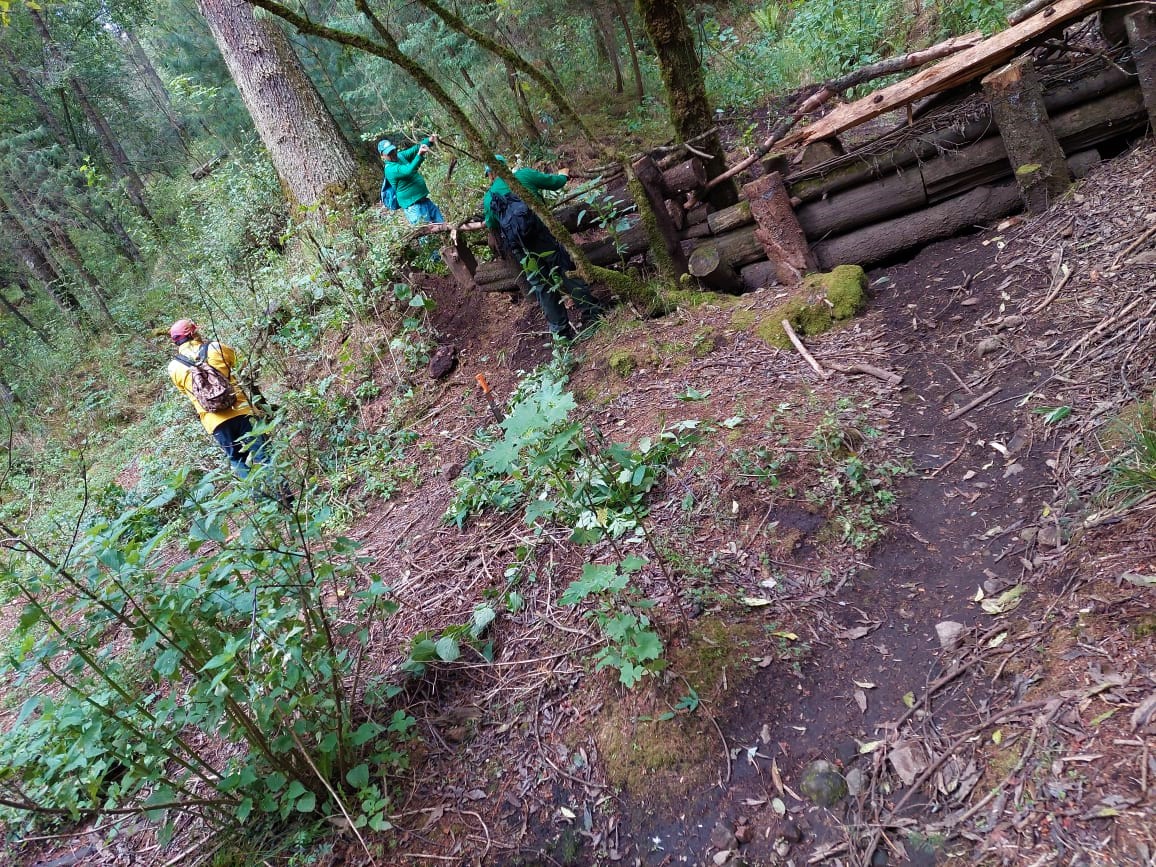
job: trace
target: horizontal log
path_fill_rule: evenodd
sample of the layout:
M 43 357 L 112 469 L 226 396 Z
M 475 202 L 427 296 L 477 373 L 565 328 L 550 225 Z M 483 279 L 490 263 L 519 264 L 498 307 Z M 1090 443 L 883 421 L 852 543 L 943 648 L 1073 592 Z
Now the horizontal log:
M 1148 118 L 1139 87 L 1132 87 L 1101 100 L 1071 109 L 1051 118 L 1052 126 L 1066 153 L 1078 152 L 1125 134 L 1147 124 Z
M 706 222 L 709 215 L 715 210 L 711 205 L 704 203 L 696 206 L 687 212 L 686 221 L 687 226 L 691 226 Z
M 719 235 L 753 222 L 753 218 L 750 207 L 749 202 L 742 200 L 736 204 L 707 215 L 707 225 L 712 234 Z
M 1116 138 L 1142 126 L 1146 122 L 1139 90 L 1133 87 L 1113 94 L 1106 98 L 1056 115 L 1050 121 L 1065 153 L 1071 156 L 1094 149 L 1096 145 Z M 945 152 L 936 159 L 925 162 L 921 168 L 929 203 L 934 204 L 981 185 L 994 183 L 1012 177 L 1012 168 L 1001 138 L 995 137 L 983 140 L 964 149 Z
M 1078 18 L 1085 16 L 1104 4 L 1103 0 L 1056 0 L 1047 10 L 957 53 L 910 77 L 863 97 L 857 101 L 840 106 L 812 125 L 796 130 L 782 141 L 782 145 L 802 145 L 808 142 L 831 137 L 894 109 L 902 107 L 918 99 L 956 87 L 1004 64 L 1023 50 L 1023 45 Z
M 706 237 L 712 234 L 709 224 L 706 221 L 695 225 L 689 226 L 684 229 L 680 232 L 680 236 L 684 239 L 694 239 Z
M 1013 183 L 994 186 L 980 187 L 963 195 L 923 210 L 859 229 L 814 245 L 813 250 L 822 268 L 828 270 L 842 264 L 873 265 L 908 249 L 951 236 L 978 223 L 991 222 L 1022 208 L 1019 188 Z
M 917 166 L 817 201 L 811 202 L 796 209 L 798 219 L 808 239 L 816 239 L 880 221 L 924 206 L 928 203 L 923 180 Z
M 791 195 L 807 203 L 861 184 L 920 162 L 929 161 L 946 151 L 955 150 L 998 134 L 998 130 L 985 103 L 977 114 L 963 123 L 903 141 L 891 149 L 878 154 L 852 153 L 845 158 L 818 172 L 795 171 L 786 178 Z M 1134 84 L 1134 79 L 1124 70 L 1115 65 L 1108 65 L 1093 74 L 1071 80 L 1053 76 L 1045 93 L 1045 103 L 1051 117 L 1073 108 L 1118 92 Z
M 700 188 L 705 185 L 707 178 L 705 167 L 701 159 L 693 157 L 661 173 L 662 182 L 667 192 L 672 195 L 680 193 L 686 193 Z
M 477 286 L 485 291 L 499 291 L 499 290 L 485 288 L 494 284 L 508 284 L 512 290 L 521 270 L 513 264 L 504 259 L 499 258 L 479 265 L 474 274 L 474 280 Z
M 704 240 L 696 240 L 687 242 L 692 252 L 705 244 L 717 244 L 724 260 L 734 269 L 765 258 L 766 254 L 763 246 L 755 235 L 756 227 L 752 224 L 726 234 L 712 237 Z
M 649 246 L 649 240 L 643 225 L 636 225 L 621 233 L 616 237 L 611 237 L 599 242 L 582 246 L 592 264 L 599 266 L 612 266 L 629 259 L 647 250 Z
M 717 243 L 708 243 L 696 249 L 689 258 L 688 270 L 691 275 L 698 278 L 707 286 L 716 291 L 734 294 L 739 294 L 742 288 L 742 284 L 738 274 L 724 259 L 722 250 Z
M 879 179 L 830 194 L 823 200 L 806 203 L 796 210 L 809 240 L 816 241 L 832 233 L 842 234 L 929 205 L 935 205 L 982 185 L 997 183 L 1013 175 L 1001 137 L 996 135 L 957 149 L 944 149 L 934 158 Z M 1129 87 L 1097 101 L 1060 113 L 1052 118 L 1052 125 L 1066 154 L 1082 152 L 1141 127 L 1147 121 L 1139 88 Z M 922 200 L 917 186 L 920 178 L 926 196 Z

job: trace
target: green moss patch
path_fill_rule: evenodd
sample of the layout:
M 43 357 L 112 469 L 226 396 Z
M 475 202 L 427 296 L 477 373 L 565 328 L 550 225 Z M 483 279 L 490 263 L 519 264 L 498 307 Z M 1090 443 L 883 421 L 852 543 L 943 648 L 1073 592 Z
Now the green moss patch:
M 863 268 L 855 265 L 841 265 L 830 272 L 809 275 L 800 287 L 799 294 L 767 312 L 748 310 L 736 311 L 731 320 L 732 328 L 751 332 L 770 345 L 781 348 L 790 348 L 791 344 L 780 322 L 787 320 L 798 334 L 805 336 L 821 334 L 838 322 L 853 318 L 865 309 L 867 301 L 867 278 Z
M 753 673 L 751 646 L 763 637 L 762 626 L 710 617 L 694 621 L 688 642 L 668 649 L 669 670 L 674 676 L 661 685 L 655 684 L 607 702 L 594 732 L 611 783 L 625 791 L 670 803 L 712 778 L 721 762 L 721 744 L 705 708 L 663 719 L 687 692 L 687 682 L 703 701 L 720 707 L 724 681 L 729 691 L 740 687 Z
M 639 361 L 636 355 L 630 349 L 619 348 L 611 351 L 608 356 L 607 363 L 611 370 L 624 379 L 630 376 L 639 367 Z

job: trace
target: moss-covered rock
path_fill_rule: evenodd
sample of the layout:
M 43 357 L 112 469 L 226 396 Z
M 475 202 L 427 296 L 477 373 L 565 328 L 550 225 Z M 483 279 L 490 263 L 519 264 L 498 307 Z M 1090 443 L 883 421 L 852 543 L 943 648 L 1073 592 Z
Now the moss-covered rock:
M 810 275 L 804 280 L 798 294 L 768 312 L 741 310 L 732 315 L 731 326 L 736 329 L 750 331 L 770 345 L 780 348 L 790 348 L 791 344 L 780 322 L 786 319 L 800 336 L 813 336 L 827 331 L 837 322 L 849 319 L 862 312 L 867 302 L 867 279 L 862 267 L 854 265 L 842 265 L 830 272 Z
M 719 330 L 708 326 L 695 334 L 690 349 L 690 354 L 693 358 L 701 359 L 706 357 L 725 344 L 725 339 Z
M 866 309 L 868 282 L 866 274 L 862 267 L 855 265 L 840 265 L 829 273 L 814 275 L 814 279 L 825 291 L 826 300 L 830 303 L 832 316 L 837 321 L 852 318 Z

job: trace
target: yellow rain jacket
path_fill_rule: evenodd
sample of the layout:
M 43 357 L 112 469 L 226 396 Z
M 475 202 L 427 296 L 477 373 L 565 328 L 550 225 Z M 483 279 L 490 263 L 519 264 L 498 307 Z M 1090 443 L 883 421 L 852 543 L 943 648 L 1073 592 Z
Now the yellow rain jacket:
M 219 412 L 207 412 L 194 398 L 191 387 L 192 373 L 191 368 L 174 359 L 170 361 L 167 369 L 171 379 L 176 388 L 186 395 L 197 411 L 203 425 L 210 434 L 222 423 L 229 419 L 243 415 L 252 415 L 255 411 L 248 399 L 248 395 L 241 387 L 234 373 L 237 361 L 235 350 L 215 341 L 209 344 L 206 360 L 214 368 L 226 376 L 236 391 L 237 396 L 236 403 L 233 408 Z M 199 340 L 190 340 L 178 347 L 177 353 L 195 362 L 203 342 Z

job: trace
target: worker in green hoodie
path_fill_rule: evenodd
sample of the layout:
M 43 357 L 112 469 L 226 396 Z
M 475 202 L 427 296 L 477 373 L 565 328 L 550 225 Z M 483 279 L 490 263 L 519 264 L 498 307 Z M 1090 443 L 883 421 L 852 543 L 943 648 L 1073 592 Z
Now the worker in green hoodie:
M 547 320 L 551 333 L 558 338 L 575 339 L 576 333 L 562 300 L 563 292 L 572 298 L 579 309 L 581 326 L 584 330 L 601 317 L 606 310 L 594 297 L 588 284 L 580 278 L 569 273 L 575 268 L 572 258 L 545 226 L 511 190 L 507 183 L 486 166 L 484 172 L 492 181 L 483 201 L 485 223 L 500 241 L 503 253 L 518 261 Z M 542 173 L 527 166 L 514 170 L 514 177 L 541 201 L 541 191 L 561 189 L 569 179 L 567 169 L 555 174 Z
M 419 170 L 425 156 L 439 139 L 435 133 L 418 145 L 399 151 L 394 143 L 384 139 L 378 143 L 377 148 L 384 164 L 384 178 L 382 188 L 382 201 L 386 201 L 386 185 L 392 185 L 395 194 L 398 207 L 404 209 L 407 220 L 412 225 L 446 222 L 437 205 L 430 200 L 427 185 Z

